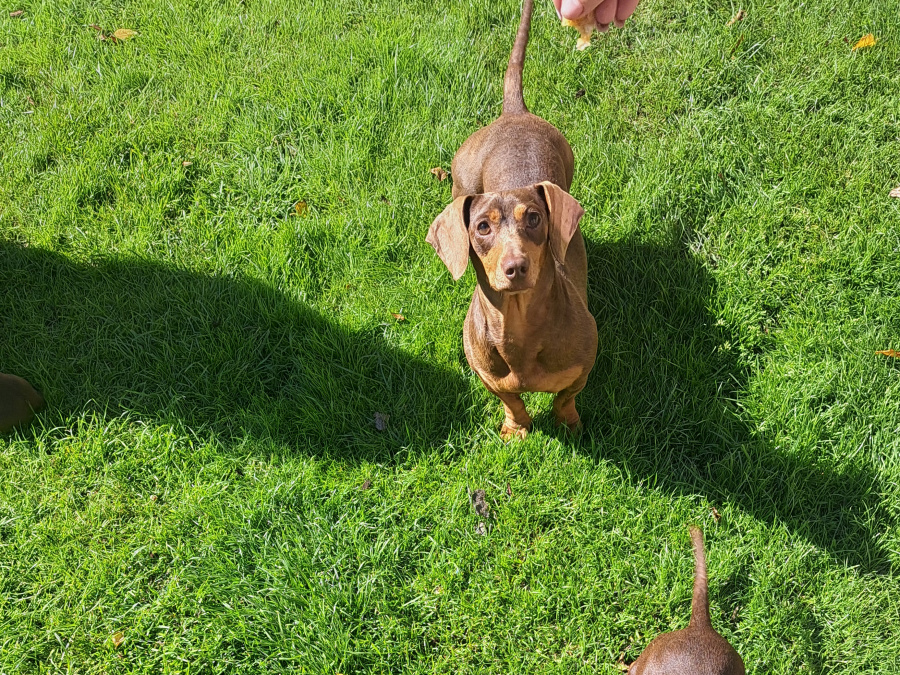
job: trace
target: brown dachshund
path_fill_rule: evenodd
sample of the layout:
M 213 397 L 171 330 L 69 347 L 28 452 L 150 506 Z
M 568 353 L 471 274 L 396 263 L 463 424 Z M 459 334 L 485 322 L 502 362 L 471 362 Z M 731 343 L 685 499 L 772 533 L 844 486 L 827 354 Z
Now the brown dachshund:
M 658 636 L 647 647 L 640 656 L 629 668 L 628 675 L 745 675 L 745 669 L 742 659 L 728 641 L 712 628 L 709 612 L 707 572 L 702 531 L 692 525 L 690 529 L 695 559 L 695 575 L 691 618 L 687 628 Z
M 496 121 L 472 134 L 457 151 L 452 164 L 454 201 L 433 221 L 427 238 L 456 281 L 463 275 L 471 259 L 478 281 L 464 325 L 464 346 L 468 362 L 486 386 L 505 405 L 505 420 L 500 434 L 506 439 L 526 436 L 532 422 L 520 395 L 524 392 L 556 392 L 552 411 L 558 423 L 574 430 L 581 425 L 574 398 L 584 387 L 595 360 L 598 340 L 596 324 L 587 307 L 587 263 L 585 246 L 578 224 L 584 210 L 568 192 L 573 177 L 574 161 L 570 146 L 560 132 L 549 123 L 527 111 L 522 93 L 522 72 L 534 0 L 526 0 L 505 78 L 502 114 Z

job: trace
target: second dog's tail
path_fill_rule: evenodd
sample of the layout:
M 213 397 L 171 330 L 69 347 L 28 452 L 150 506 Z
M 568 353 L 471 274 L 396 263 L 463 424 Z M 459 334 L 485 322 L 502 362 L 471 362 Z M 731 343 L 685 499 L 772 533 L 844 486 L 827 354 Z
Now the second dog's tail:
M 690 626 L 711 627 L 711 623 L 709 611 L 707 570 L 703 536 L 702 530 L 694 526 L 689 527 L 693 546 L 695 565 L 695 572 L 692 603 L 692 611 L 690 621 Z
M 525 54 L 529 36 L 530 25 L 533 8 L 533 0 L 524 0 L 520 22 L 506 72 L 504 83 L 503 114 L 519 114 L 528 112 L 524 99 L 522 80 Z

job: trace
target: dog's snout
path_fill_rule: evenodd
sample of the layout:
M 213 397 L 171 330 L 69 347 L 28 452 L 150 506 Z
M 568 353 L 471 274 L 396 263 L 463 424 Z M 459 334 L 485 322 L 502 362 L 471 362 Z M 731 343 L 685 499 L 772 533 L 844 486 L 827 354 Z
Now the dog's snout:
M 528 272 L 529 266 L 528 260 L 523 257 L 517 257 L 505 260 L 503 266 L 503 270 L 506 277 L 511 281 L 521 278 L 525 278 Z

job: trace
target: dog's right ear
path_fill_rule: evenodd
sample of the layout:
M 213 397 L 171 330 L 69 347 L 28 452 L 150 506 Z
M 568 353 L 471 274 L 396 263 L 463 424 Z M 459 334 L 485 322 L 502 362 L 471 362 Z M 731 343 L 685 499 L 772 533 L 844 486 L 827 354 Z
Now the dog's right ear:
M 465 195 L 457 198 L 435 219 L 430 228 L 426 240 L 435 250 L 450 272 L 454 280 L 460 279 L 466 271 L 469 258 L 469 239 L 467 229 L 469 202 L 473 196 Z

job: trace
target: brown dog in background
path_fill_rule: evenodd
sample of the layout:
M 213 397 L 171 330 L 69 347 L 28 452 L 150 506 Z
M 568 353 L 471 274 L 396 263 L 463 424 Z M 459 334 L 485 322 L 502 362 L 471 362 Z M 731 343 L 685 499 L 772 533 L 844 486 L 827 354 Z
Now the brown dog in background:
M 524 392 L 556 392 L 552 410 L 557 422 L 574 430 L 581 425 L 574 398 L 583 389 L 597 353 L 597 326 L 587 307 L 587 262 L 584 242 L 578 224 L 584 210 L 568 192 L 573 177 L 574 161 L 570 146 L 560 132 L 549 123 L 527 111 L 522 93 L 522 72 L 534 0 L 526 0 L 505 77 L 502 115 L 488 126 L 472 134 L 458 150 L 452 162 L 453 202 L 435 219 L 426 238 L 457 281 L 472 261 L 478 281 L 464 325 L 464 348 L 469 363 L 490 392 L 502 400 L 506 417 L 500 433 L 505 439 L 526 436 L 532 422 L 520 395 Z
M 700 529 L 692 526 L 690 530 L 695 558 L 695 574 L 691 618 L 687 628 L 658 636 L 646 648 L 640 656 L 628 669 L 628 675 L 745 675 L 745 669 L 742 659 L 728 641 L 712 629 L 709 611 L 707 571 L 703 535 Z

